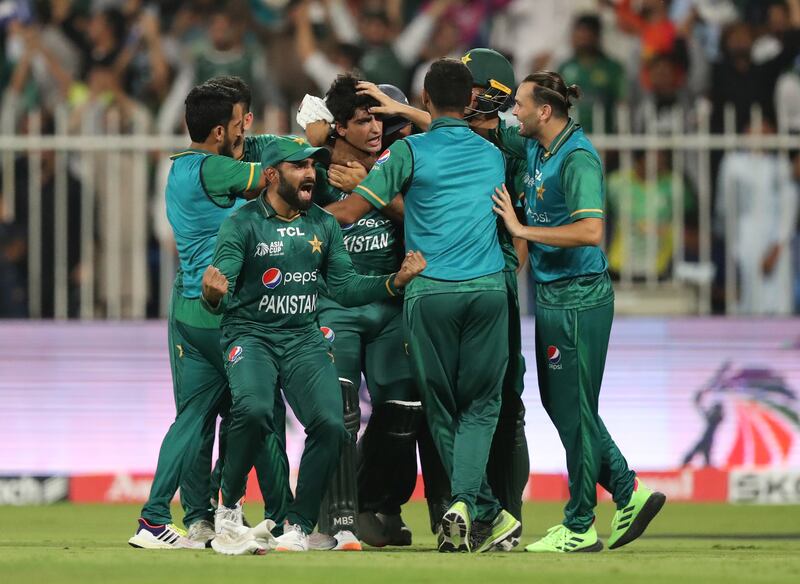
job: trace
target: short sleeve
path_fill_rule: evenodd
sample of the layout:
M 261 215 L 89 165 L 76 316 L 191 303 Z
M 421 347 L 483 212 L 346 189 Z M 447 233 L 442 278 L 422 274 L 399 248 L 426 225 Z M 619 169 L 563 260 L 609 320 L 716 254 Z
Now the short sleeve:
M 576 150 L 568 155 L 562 168 L 561 179 L 567 207 L 572 220 L 594 217 L 599 218 L 604 218 L 604 201 L 602 168 L 599 160 L 586 150 Z
M 217 204 L 224 207 L 231 206 L 235 197 L 251 189 L 258 183 L 261 172 L 261 165 L 253 162 L 242 162 L 226 156 L 218 155 L 210 155 L 203 160 L 200 172 L 202 184 L 208 196 Z
M 250 162 L 260 162 L 261 160 L 262 153 L 267 144 L 274 140 L 277 136 L 270 134 L 262 134 L 258 135 L 245 137 L 243 161 Z
M 409 144 L 404 140 L 399 140 L 382 153 L 365 179 L 354 189 L 353 194 L 357 194 L 363 197 L 372 205 L 377 208 L 382 208 L 387 206 L 397 193 L 401 192 L 413 173 L 413 160 Z

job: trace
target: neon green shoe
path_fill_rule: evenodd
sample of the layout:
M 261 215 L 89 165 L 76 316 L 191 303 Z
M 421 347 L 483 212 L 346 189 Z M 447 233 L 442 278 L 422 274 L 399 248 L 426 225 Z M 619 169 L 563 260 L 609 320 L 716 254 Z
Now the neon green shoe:
M 477 541 L 476 535 L 477 529 L 473 529 L 473 539 L 470 546 L 472 551 L 478 553 L 492 550 L 496 545 L 501 543 L 512 536 L 521 526 L 520 522 L 512 515 L 505 510 L 501 510 L 490 524 L 490 527 L 486 534 L 480 539 L 483 541 Z
M 595 527 L 592 525 L 585 533 L 581 534 L 572 531 L 562 524 L 550 528 L 545 536 L 539 540 L 527 546 L 524 551 L 544 553 L 549 552 L 562 553 L 585 552 L 600 552 L 603 548 L 603 543 L 598 537 Z
M 439 542 L 438 551 L 443 553 L 454 552 L 470 552 L 470 542 L 471 522 L 466 504 L 459 501 L 452 505 L 443 516 L 441 524 L 441 537 Z
M 609 549 L 616 549 L 631 542 L 643 534 L 652 519 L 656 516 L 663 506 L 667 498 L 663 493 L 650 491 L 642 482 L 636 478 L 633 492 L 629 504 L 622 509 L 617 510 L 612 520 L 611 531 L 608 541 Z

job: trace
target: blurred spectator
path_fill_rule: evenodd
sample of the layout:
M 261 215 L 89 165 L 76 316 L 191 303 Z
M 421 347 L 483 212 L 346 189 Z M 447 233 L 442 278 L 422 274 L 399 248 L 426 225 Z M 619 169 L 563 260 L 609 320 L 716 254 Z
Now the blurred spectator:
M 470 45 L 466 46 L 462 43 L 460 30 L 456 24 L 451 20 L 444 18 L 438 22 L 430 43 L 423 52 L 424 61 L 418 65 L 414 73 L 410 93 L 411 102 L 417 105 L 421 105 L 421 97 L 425 76 L 433 62 L 437 59 L 447 57 L 459 59 L 463 56 L 464 52 Z
M 697 40 L 697 45 L 703 52 L 703 59 L 713 61 L 717 59 L 720 45 L 720 38 L 723 28 L 740 17 L 734 0 L 672 0 L 670 7 L 670 19 L 677 24 L 687 38 L 692 36 Z
M 685 132 L 691 121 L 690 113 L 692 105 L 688 92 L 681 82 L 679 67 L 671 55 L 655 55 L 647 64 L 648 74 L 651 82 L 649 91 L 645 91 L 634 111 L 633 120 L 633 130 L 637 133 L 651 133 L 668 134 L 672 133 L 677 124 Z
M 270 120 L 277 124 L 285 104 L 276 82 L 269 73 L 263 47 L 245 35 L 245 19 L 237 18 L 224 6 L 213 10 L 207 23 L 207 36 L 193 44 L 189 49 L 185 63 L 159 113 L 158 125 L 162 133 L 171 133 L 182 125 L 184 100 L 192 86 L 219 75 L 235 75 L 246 81 L 251 86 L 253 97 L 253 110 L 257 119 Z M 273 131 L 281 132 L 279 127 Z
M 0 305 L 0 318 L 24 318 L 28 316 L 28 304 L 26 286 L 26 275 L 25 266 L 27 258 L 27 243 L 24 229 L 16 224 L 0 222 L 0 284 L 4 292 L 4 300 Z
M 575 108 L 577 120 L 588 133 L 595 129 L 594 110 L 598 105 L 604 117 L 602 125 L 607 133 L 615 127 L 613 123 L 616 106 L 625 98 L 626 79 L 623 67 L 616 61 L 606 56 L 601 47 L 602 35 L 601 22 L 598 16 L 591 14 L 585 14 L 578 17 L 573 24 L 572 37 L 573 56 L 562 64 L 559 71 L 567 84 L 577 84 L 582 91 L 582 95 Z
M 781 53 L 773 59 L 760 64 L 755 64 L 752 59 L 753 33 L 749 25 L 742 22 L 731 24 L 724 32 L 722 38 L 722 59 L 713 66 L 710 87 L 710 97 L 712 105 L 712 115 L 711 124 L 713 132 L 721 132 L 724 128 L 724 112 L 726 104 L 731 104 L 735 111 L 736 130 L 741 131 L 750 117 L 752 106 L 759 106 L 766 117 L 775 120 L 775 111 L 773 97 L 777 80 L 780 74 L 791 66 L 795 58 L 799 46 L 800 10 L 797 16 L 799 22 L 792 22 L 792 29 L 785 33 Z
M 655 154 L 654 174 L 648 176 L 648 158 L 642 150 L 634 153 L 633 166 L 630 172 L 619 170 L 611 173 L 608 179 L 607 193 L 610 215 L 613 227 L 608 256 L 610 270 L 617 276 L 627 268 L 634 278 L 645 278 L 653 266 L 659 278 L 667 276 L 673 263 L 673 227 L 675 196 L 670 154 L 663 151 Z M 692 214 L 695 209 L 695 197 L 688 183 L 684 179 L 683 204 L 684 225 L 691 230 L 696 223 Z M 649 240 L 655 228 L 655 266 L 650 263 Z M 687 239 L 695 239 L 688 233 Z
M 326 18 L 332 23 L 335 23 L 326 43 L 321 47 L 317 40 L 312 19 L 311 3 L 305 0 L 300 0 L 290 12 L 290 19 L 294 26 L 294 41 L 297 53 L 305 73 L 315 84 L 317 93 L 321 95 L 325 93 L 338 76 L 355 69 L 361 57 L 361 50 L 354 44 L 358 39 L 347 33 L 344 39 L 339 38 L 343 30 L 347 30 L 348 22 L 352 27 L 349 32 L 355 32 L 355 26 L 345 6 L 336 0 L 329 2 L 327 6 L 328 12 L 316 16 Z
M 570 47 L 567 41 L 574 14 L 581 8 L 593 9 L 595 1 L 588 3 L 581 0 L 513 0 L 503 12 L 496 15 L 493 22 L 490 40 L 490 47 L 511 56 L 517 79 L 521 80 L 535 71 L 554 67 L 568 56 Z
M 685 42 L 679 33 L 678 26 L 670 19 L 669 12 L 670 0 L 640 0 L 638 10 L 634 9 L 632 0 L 620 0 L 615 4 L 610 0 L 603 0 L 607 4 L 611 4 L 615 9 L 619 28 L 624 32 L 638 36 L 640 40 L 640 84 L 646 90 L 650 88 L 650 80 L 646 65 L 655 55 L 672 54 L 684 64 L 680 75 L 685 75 L 687 58 Z
M 788 131 L 796 134 L 800 133 L 800 55 L 798 55 L 792 68 L 788 70 L 780 76 L 776 84 L 775 97 L 775 105 L 778 123 L 778 128 L 783 132 Z
M 793 310 L 792 242 L 795 237 L 798 213 L 798 190 L 788 158 L 770 151 L 754 150 L 728 152 L 723 159 L 718 178 L 718 194 L 716 202 L 715 217 L 717 230 L 724 235 L 738 270 L 739 293 L 737 313 L 751 315 L 789 315 Z M 748 125 L 747 130 L 750 135 L 771 135 L 775 131 L 771 121 L 765 119 L 760 129 L 754 124 Z
M 63 245 L 62 241 L 56 241 L 56 221 L 65 221 L 67 231 L 66 236 L 68 303 L 69 316 L 77 316 L 77 302 L 82 275 L 80 260 L 82 206 L 80 181 L 67 164 L 65 175 L 67 217 L 56 215 L 56 163 L 54 151 L 48 150 L 41 153 L 41 165 L 38 169 L 41 186 L 38 215 L 41 221 L 38 232 L 29 232 L 29 219 L 31 210 L 30 187 L 34 170 L 34 159 L 29 156 L 19 156 L 14 163 L 15 214 L 14 223 L 2 230 L 11 238 L 0 245 L 0 254 L 5 255 L 0 260 L 0 277 L 13 285 L 9 292 L 11 307 L 6 307 L 6 317 L 28 317 L 28 252 L 31 238 L 37 238 L 40 251 L 38 260 L 41 267 L 41 317 L 54 318 L 55 259 L 58 255 L 55 247 Z M 45 118 L 42 124 L 42 134 L 53 134 L 53 119 Z M 23 121 L 22 134 L 27 132 L 27 122 Z M 18 295 L 21 288 L 24 298 L 20 304 Z
M 434 0 L 427 8 L 418 13 L 402 32 L 398 32 L 391 22 L 388 13 L 382 10 L 371 10 L 362 12 L 359 19 L 358 26 L 364 52 L 359 63 L 359 68 L 363 72 L 364 78 L 377 84 L 393 84 L 405 92 L 409 91 L 411 79 L 411 68 L 417 61 L 425 46 L 429 41 L 437 20 L 455 0 Z
M 780 54 L 782 50 L 783 37 L 790 28 L 790 14 L 789 7 L 785 2 L 779 1 L 778 2 L 772 1 L 767 8 L 766 29 L 755 41 L 752 48 L 752 59 L 755 64 L 762 64 L 774 58 Z

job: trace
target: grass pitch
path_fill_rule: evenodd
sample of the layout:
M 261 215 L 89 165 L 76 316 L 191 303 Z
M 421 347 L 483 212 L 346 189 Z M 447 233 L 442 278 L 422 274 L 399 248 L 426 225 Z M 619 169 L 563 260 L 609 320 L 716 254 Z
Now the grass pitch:
M 0 581 L 6 584 L 118 582 L 174 584 L 212 582 L 240 584 L 246 582 L 292 584 L 309 582 L 354 584 L 363 582 L 461 584 L 474 581 L 483 584 L 522 582 L 583 582 L 587 584 L 720 583 L 800 583 L 800 506 L 755 507 L 708 504 L 677 504 L 668 502 L 645 536 L 622 549 L 594 554 L 540 555 L 517 551 L 504 554 L 437 554 L 427 523 L 425 504 L 413 503 L 405 506 L 404 517 L 414 532 L 414 547 L 373 549 L 360 553 L 311 552 L 303 554 L 269 554 L 265 556 L 225 557 L 210 551 L 148 551 L 131 548 L 126 541 L 134 533 L 139 507 L 128 505 L 60 505 L 44 507 L 0 507 Z M 523 545 L 535 540 L 560 519 L 561 504 L 527 504 Z M 607 535 L 613 508 L 603 504 L 598 510 L 597 526 L 601 537 Z M 260 508 L 250 503 L 245 514 L 254 521 L 260 517 Z M 176 520 L 182 514 L 174 508 Z

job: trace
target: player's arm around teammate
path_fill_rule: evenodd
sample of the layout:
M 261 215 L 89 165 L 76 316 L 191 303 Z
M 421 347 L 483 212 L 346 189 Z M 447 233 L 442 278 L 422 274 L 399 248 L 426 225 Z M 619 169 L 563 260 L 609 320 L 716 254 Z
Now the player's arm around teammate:
M 547 71 L 528 76 L 518 89 L 513 112 L 521 123 L 516 137 L 510 131 L 490 132 L 509 151 L 526 152 L 531 181 L 526 186 L 526 214 L 528 226 L 519 224 L 509 194 L 503 186 L 493 197 L 496 213 L 502 217 L 511 235 L 530 241 L 531 264 L 536 282 L 536 359 L 542 404 L 556 427 L 566 452 L 570 494 L 563 523 L 549 530 L 545 536 L 525 549 L 534 552 L 600 551 L 603 547 L 594 526 L 597 483 L 610 492 L 617 505 L 608 544 L 613 550 L 638 538 L 665 502 L 664 494 L 651 492 L 636 477 L 599 417 L 598 403 L 614 311 L 614 297 L 605 256 L 599 246 L 602 240 L 604 211 L 604 182 L 600 157 L 579 126 L 567 116 L 573 98 L 579 96 L 576 86 L 567 87 L 559 75 Z

